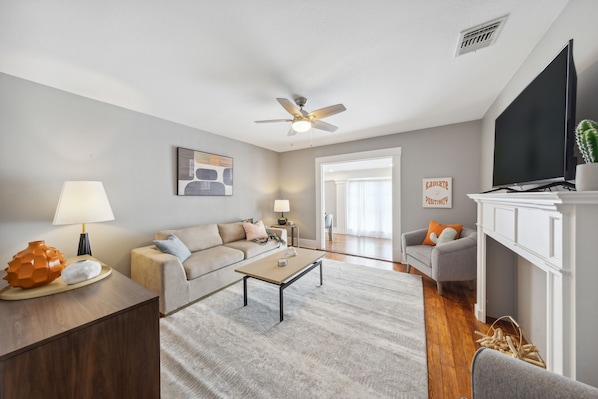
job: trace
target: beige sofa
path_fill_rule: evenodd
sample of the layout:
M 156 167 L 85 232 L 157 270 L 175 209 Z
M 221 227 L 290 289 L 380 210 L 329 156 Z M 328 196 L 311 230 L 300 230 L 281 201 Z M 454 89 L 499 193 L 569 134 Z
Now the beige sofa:
M 246 240 L 245 230 L 241 222 L 234 223 L 201 225 L 175 230 L 164 230 L 156 233 L 155 240 L 163 240 L 173 233 L 189 250 L 192 254 L 183 262 L 176 256 L 161 251 L 154 245 L 133 249 L 131 253 L 131 278 L 145 287 L 159 295 L 159 308 L 161 314 L 166 315 L 188 304 L 240 280 L 242 275 L 234 271 L 238 267 L 282 250 L 286 248 L 287 234 L 286 229 L 268 228 L 269 232 L 278 236 L 282 241 L 270 240 L 264 244 Z

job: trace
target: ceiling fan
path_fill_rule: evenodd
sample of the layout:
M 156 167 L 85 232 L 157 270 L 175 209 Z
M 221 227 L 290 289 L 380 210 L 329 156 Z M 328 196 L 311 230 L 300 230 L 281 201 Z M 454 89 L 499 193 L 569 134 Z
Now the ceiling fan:
M 288 122 L 292 122 L 288 135 L 291 136 L 297 133 L 305 132 L 312 128 L 323 130 L 331 132 L 334 132 L 339 128 L 331 124 L 320 120 L 347 110 L 343 104 L 338 104 L 326 107 L 310 112 L 305 111 L 303 108 L 307 101 L 306 97 L 299 97 L 295 99 L 296 105 L 286 98 L 277 98 L 277 100 L 282 106 L 288 112 L 293 116 L 293 119 L 259 120 L 254 122 L 259 123 Z

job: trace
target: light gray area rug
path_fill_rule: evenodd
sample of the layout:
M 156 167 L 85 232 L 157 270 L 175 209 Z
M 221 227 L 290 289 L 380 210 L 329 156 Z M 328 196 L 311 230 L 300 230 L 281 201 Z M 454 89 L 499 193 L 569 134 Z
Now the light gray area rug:
M 161 390 L 163 399 L 194 398 L 428 398 L 427 363 L 422 280 L 419 276 L 343 263 L 325 259 L 323 267 L 324 285 L 319 287 L 319 267 L 284 290 L 284 321 L 279 323 L 278 286 L 252 279 L 248 279 L 248 307 L 243 307 L 243 284 L 239 282 L 160 321 L 161 341 Z

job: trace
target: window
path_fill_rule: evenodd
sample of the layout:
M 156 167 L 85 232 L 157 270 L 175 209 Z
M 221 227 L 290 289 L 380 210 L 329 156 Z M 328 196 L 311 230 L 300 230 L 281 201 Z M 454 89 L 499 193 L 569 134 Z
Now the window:
M 351 235 L 378 238 L 392 238 L 392 179 L 367 179 L 363 180 L 347 180 L 347 196 L 346 200 L 347 218 L 347 233 Z

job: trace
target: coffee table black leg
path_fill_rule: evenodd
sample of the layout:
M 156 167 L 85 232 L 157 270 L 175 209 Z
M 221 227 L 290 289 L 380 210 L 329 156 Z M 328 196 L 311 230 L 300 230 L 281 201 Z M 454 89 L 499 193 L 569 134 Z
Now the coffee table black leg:
M 244 306 L 247 306 L 247 278 L 248 280 L 249 276 L 244 276 L 243 280 L 244 294 Z
M 284 305 L 283 298 L 283 286 L 280 286 L 279 289 L 279 300 L 280 318 L 280 322 L 284 321 L 283 320 L 283 303 Z
M 322 287 L 323 283 L 323 277 L 322 266 L 322 262 L 320 259 L 319 263 L 320 269 L 320 284 Z

